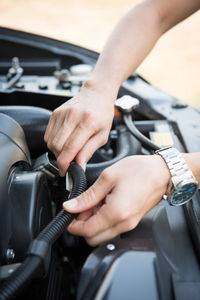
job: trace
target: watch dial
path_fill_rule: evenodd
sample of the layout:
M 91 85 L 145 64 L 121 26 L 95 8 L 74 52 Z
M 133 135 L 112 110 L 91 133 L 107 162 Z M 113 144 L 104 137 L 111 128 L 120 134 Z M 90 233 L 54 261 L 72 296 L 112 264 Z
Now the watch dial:
M 170 202 L 171 204 L 176 206 L 181 205 L 189 201 L 195 193 L 196 192 L 198 188 L 198 184 L 196 183 L 190 183 L 186 184 L 180 188 L 179 188 L 172 194 L 170 198 Z

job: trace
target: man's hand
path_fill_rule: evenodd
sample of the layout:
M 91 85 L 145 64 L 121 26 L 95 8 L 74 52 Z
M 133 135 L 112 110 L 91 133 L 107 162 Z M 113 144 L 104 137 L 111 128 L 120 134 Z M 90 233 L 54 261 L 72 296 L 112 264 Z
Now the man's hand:
M 61 176 L 64 176 L 71 161 L 75 158 L 77 163 L 85 169 L 85 165 L 95 151 L 100 147 L 107 142 L 108 137 L 114 114 L 114 100 L 109 94 L 91 87 L 88 81 L 82 88 L 79 94 L 62 105 L 53 112 L 48 125 L 44 138 L 49 149 L 53 152 L 56 157 Z
M 80 213 L 78 217 L 69 225 L 68 230 L 70 233 L 83 236 L 90 245 L 94 246 L 111 239 L 121 233 L 133 229 L 145 214 L 160 201 L 163 195 L 167 191 L 167 187 L 170 179 L 170 173 L 163 159 L 157 155 L 152 156 L 135 156 L 126 158 L 106 169 L 89 189 L 77 198 L 70 200 L 64 203 L 64 209 L 73 213 Z

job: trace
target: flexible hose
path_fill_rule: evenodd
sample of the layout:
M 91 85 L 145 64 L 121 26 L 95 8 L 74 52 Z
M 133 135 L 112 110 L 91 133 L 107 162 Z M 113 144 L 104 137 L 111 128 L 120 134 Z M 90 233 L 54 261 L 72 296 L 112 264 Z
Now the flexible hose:
M 43 262 L 40 256 L 34 255 L 29 255 L 22 264 L 8 279 L 2 286 L 0 290 L 0 300 L 7 300 L 12 299 L 18 294 L 19 294 L 28 283 L 35 278 L 38 273 Z M 62 209 L 56 216 L 42 231 L 35 240 L 46 243 L 50 249 L 51 246 L 58 238 L 75 217 L 77 215 L 69 213 Z M 69 199 L 76 197 L 81 194 L 87 188 L 86 179 L 84 172 L 80 166 L 73 162 L 68 169 L 73 181 L 73 187 Z M 68 199 L 63 199 L 64 201 Z
M 124 122 L 127 127 L 127 128 L 131 133 L 134 137 L 135 137 L 141 142 L 143 146 L 151 150 L 158 150 L 161 148 L 155 144 L 149 139 L 145 136 L 137 129 L 132 120 L 132 118 L 130 114 L 124 114 L 123 117 Z
M 118 137 L 116 143 L 116 156 L 113 158 L 109 160 L 104 162 L 98 163 L 87 164 L 86 174 L 88 183 L 90 185 L 94 183 L 94 182 L 99 176 L 104 169 L 112 165 L 118 161 L 128 156 L 132 155 L 139 154 L 141 150 L 141 143 L 134 137 L 128 132 L 125 126 L 119 126 L 117 132 L 118 130 Z

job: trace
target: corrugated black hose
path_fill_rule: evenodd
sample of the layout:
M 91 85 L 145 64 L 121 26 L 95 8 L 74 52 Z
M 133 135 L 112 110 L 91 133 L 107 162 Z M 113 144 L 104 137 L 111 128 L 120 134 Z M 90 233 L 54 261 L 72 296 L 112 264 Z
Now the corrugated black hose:
M 43 266 L 43 271 L 42 276 L 48 269 L 48 262 L 49 262 L 51 246 L 59 237 L 66 228 L 76 216 L 76 214 L 67 213 L 63 208 L 55 217 L 41 232 L 36 239 L 34 239 L 30 247 L 28 252 L 28 256 L 21 265 L 9 278 L 2 286 L 0 289 L 0 300 L 4 300 L 13 299 L 16 295 L 20 293 L 27 284 L 41 273 L 41 266 Z M 76 197 L 86 190 L 87 187 L 86 178 L 83 170 L 80 166 L 73 162 L 68 169 L 73 181 L 73 187 L 71 192 L 69 198 L 70 199 Z M 68 199 L 63 199 L 64 201 Z

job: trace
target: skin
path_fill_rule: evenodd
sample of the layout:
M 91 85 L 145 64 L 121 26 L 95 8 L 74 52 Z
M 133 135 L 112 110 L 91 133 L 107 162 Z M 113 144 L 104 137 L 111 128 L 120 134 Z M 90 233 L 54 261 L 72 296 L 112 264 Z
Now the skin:
M 73 159 L 84 168 L 87 162 L 95 151 L 107 141 L 114 114 L 114 102 L 121 84 L 139 65 L 148 54 L 156 43 L 160 36 L 200 8 L 200 0 L 171 0 L 167 1 L 159 0 L 147 0 L 132 9 L 119 23 L 111 35 L 102 52 L 91 76 L 83 85 L 78 95 L 55 110 L 52 114 L 44 138 L 49 148 L 56 156 L 61 176 L 64 176 L 69 165 Z M 160 200 L 170 184 L 170 177 L 168 169 L 162 158 L 155 156 L 135 156 L 123 160 L 104 171 L 95 184 L 86 192 L 75 200 L 76 206 L 71 207 L 73 200 L 64 204 L 64 208 L 69 211 L 82 213 L 68 228 L 69 232 L 85 237 L 89 244 L 96 245 L 113 237 L 122 232 L 134 228 L 142 217 Z M 199 168 L 194 162 L 194 155 L 187 156 L 188 163 L 194 173 L 198 175 Z M 147 183 L 146 174 L 151 174 Z M 144 189 L 144 179 L 145 181 L 145 192 Z
M 160 201 L 163 195 L 169 193 L 171 186 L 170 173 L 163 159 L 158 155 L 150 156 L 134 156 L 125 158 L 112 166 L 103 171 L 99 178 L 88 190 L 78 197 L 69 201 L 65 202 L 63 207 L 68 211 L 74 213 L 80 213 L 78 217 L 68 226 L 68 231 L 73 234 L 83 236 L 90 246 L 94 246 L 111 239 L 123 232 L 128 231 L 136 227 L 138 223 L 145 214 Z M 200 163 L 197 167 L 196 161 L 200 161 L 200 153 L 194 153 L 190 154 L 182 154 L 187 164 L 192 170 L 198 182 L 200 183 Z

